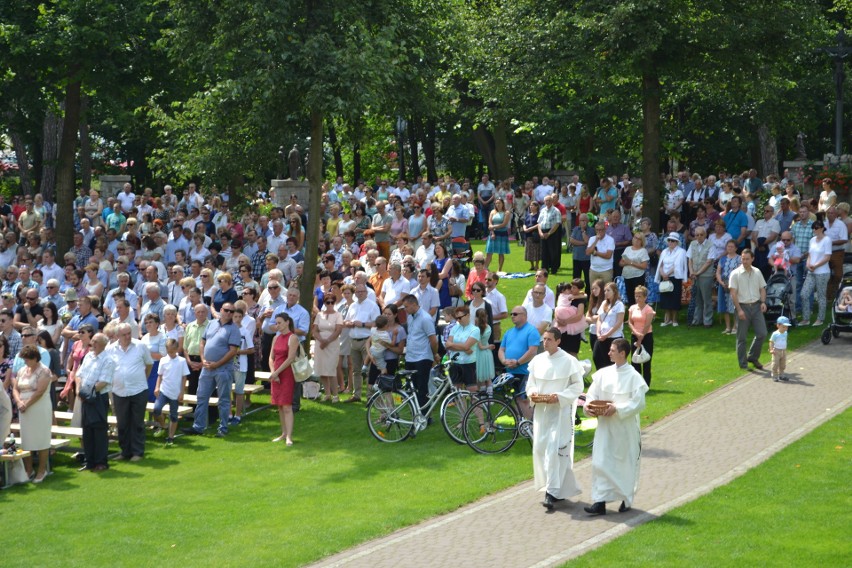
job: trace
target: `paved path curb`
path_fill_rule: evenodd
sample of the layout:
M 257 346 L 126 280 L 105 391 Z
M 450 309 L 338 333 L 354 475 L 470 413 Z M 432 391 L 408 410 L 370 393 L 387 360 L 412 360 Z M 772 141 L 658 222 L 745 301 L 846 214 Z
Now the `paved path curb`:
M 827 347 L 815 342 L 788 358 L 789 383 L 773 383 L 767 373 L 749 374 L 691 404 L 644 430 L 641 480 L 632 512 L 617 514 L 611 505 L 607 516 L 589 518 L 581 508 L 588 501 L 591 464 L 588 458 L 574 466 L 583 491 L 579 501 L 566 504 L 547 515 L 540 504 L 543 494 L 534 491 L 529 481 L 449 513 L 350 549 L 315 564 L 320 567 L 346 567 L 395 568 L 400 565 L 419 567 L 464 565 L 489 568 L 526 566 L 537 568 L 557 566 L 734 479 L 852 405 L 852 351 L 848 341 L 836 341 Z M 530 548 L 529 540 L 544 544 Z

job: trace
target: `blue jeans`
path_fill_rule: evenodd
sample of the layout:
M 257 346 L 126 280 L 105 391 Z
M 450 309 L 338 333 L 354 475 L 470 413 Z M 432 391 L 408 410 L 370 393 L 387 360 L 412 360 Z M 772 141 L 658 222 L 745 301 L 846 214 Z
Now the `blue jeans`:
M 171 422 L 177 422 L 178 418 L 178 411 L 179 405 L 178 400 L 167 397 L 161 392 L 160 392 L 157 397 L 152 415 L 158 418 L 162 413 L 163 408 L 167 405 L 169 406 L 169 417 Z
M 197 394 L 197 403 L 194 416 L 193 428 L 202 433 L 207 427 L 209 400 L 215 388 L 218 393 L 218 403 L 220 423 L 219 429 L 227 432 L 228 421 L 230 414 L 231 385 L 233 381 L 233 365 L 225 365 L 221 368 L 211 371 L 203 369 L 200 374 Z

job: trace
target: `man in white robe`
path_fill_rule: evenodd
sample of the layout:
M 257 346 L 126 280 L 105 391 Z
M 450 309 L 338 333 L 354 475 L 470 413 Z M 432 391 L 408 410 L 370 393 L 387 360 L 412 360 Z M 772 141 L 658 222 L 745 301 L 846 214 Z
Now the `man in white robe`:
M 529 374 L 526 391 L 535 409 L 533 421 L 533 463 L 535 488 L 546 493 L 542 505 L 549 511 L 553 510 L 555 503 L 577 495 L 581 492 L 573 472 L 574 438 L 574 419 L 577 400 L 583 389 L 584 369 L 575 358 L 559 348 L 561 335 L 558 329 L 551 327 L 544 332 L 542 339 L 544 350 L 529 362 Z M 547 401 L 533 400 L 533 395 L 547 395 Z
M 640 413 L 645 407 L 645 393 L 649 390 L 642 377 L 626 360 L 631 345 L 624 338 L 614 340 L 608 354 L 614 365 L 599 370 L 593 376 L 593 382 L 588 391 L 584 411 L 589 416 L 598 418 L 592 456 L 592 484 L 591 497 L 594 504 L 583 509 L 591 515 L 606 515 L 606 502 L 622 501 L 618 512 L 625 512 L 631 509 L 639 478 L 641 442 L 640 437 Z M 603 411 L 596 412 L 588 404 L 596 400 L 610 402 Z

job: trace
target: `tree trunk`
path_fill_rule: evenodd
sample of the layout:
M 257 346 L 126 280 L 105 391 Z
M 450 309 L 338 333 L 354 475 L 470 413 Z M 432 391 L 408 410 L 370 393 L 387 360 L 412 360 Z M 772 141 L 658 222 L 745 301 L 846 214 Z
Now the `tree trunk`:
M 408 131 L 409 141 L 410 165 L 410 170 L 409 174 L 412 180 L 421 175 L 421 171 L 419 163 L 419 157 L 418 148 L 420 128 L 420 119 L 417 117 L 412 117 L 409 123 Z
M 72 247 L 74 226 L 73 221 L 73 202 L 75 195 L 75 184 L 76 178 L 74 165 L 77 151 L 77 138 L 79 126 L 81 106 L 81 83 L 79 79 L 70 79 L 65 91 L 64 114 L 58 156 L 58 163 L 56 171 L 56 232 L 57 252 L 59 256 Z
M 344 177 L 344 171 L 343 162 L 340 145 L 337 137 L 336 130 L 330 122 L 329 127 L 329 140 L 333 153 L 335 172 L 336 177 Z
M 481 125 L 478 125 L 473 132 L 473 139 L 489 171 L 493 173 L 497 171 L 494 147 L 494 141 L 490 132 Z
M 661 230 L 658 226 L 661 201 L 660 166 L 661 120 L 660 114 L 661 98 L 661 88 L 658 75 L 652 65 L 648 65 L 643 75 L 642 81 L 643 121 L 643 165 L 642 170 L 643 192 L 643 215 L 651 219 L 655 232 Z
M 310 153 L 311 159 L 306 174 L 310 185 L 309 200 L 307 211 L 309 216 L 306 231 L 306 238 L 304 267 L 300 287 L 300 304 L 312 314 L 314 299 L 314 287 L 316 276 L 320 222 L 318 212 L 320 211 L 323 159 L 323 112 L 314 109 L 311 113 L 311 138 Z
M 434 119 L 427 119 L 425 129 L 423 143 L 424 156 L 426 164 L 427 179 L 431 183 L 436 182 L 438 178 L 436 163 L 436 127 Z
M 39 187 L 39 191 L 46 201 L 55 201 L 57 172 L 60 140 L 62 136 L 62 118 L 49 109 L 45 115 L 43 126 L 42 163 L 42 174 Z
M 360 144 L 357 142 L 353 144 L 353 176 L 354 184 L 357 185 L 362 176 L 361 175 L 361 159 Z
M 32 195 L 33 193 L 31 174 L 29 167 L 29 159 L 23 139 L 17 127 L 9 128 L 9 135 L 19 167 L 19 175 L 21 190 L 24 195 Z
M 397 148 L 398 154 L 397 158 L 398 170 L 398 175 L 397 179 L 401 180 L 406 178 L 407 169 L 405 151 L 404 134 L 399 127 L 399 119 L 395 128 L 395 136 L 397 143 Z
M 494 179 L 504 180 L 511 176 L 511 166 L 509 157 L 507 137 L 507 129 L 505 120 L 502 117 L 497 119 L 493 133 L 495 170 L 488 169 Z
M 766 178 L 767 175 L 779 173 L 778 158 L 778 149 L 776 139 L 766 124 L 761 124 L 758 128 L 758 135 L 760 147 L 761 177 Z
M 91 146 L 89 134 L 88 115 L 88 108 L 89 100 L 87 95 L 82 95 L 81 99 L 80 128 L 79 126 L 80 149 L 81 185 L 87 192 L 91 189 L 92 173 L 92 159 Z

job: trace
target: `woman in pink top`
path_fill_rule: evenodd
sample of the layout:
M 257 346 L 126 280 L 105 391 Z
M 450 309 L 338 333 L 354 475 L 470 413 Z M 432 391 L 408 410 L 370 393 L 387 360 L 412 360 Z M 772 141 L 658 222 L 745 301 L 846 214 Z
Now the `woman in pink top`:
M 653 355 L 653 342 L 652 323 L 656 312 L 646 303 L 648 291 L 646 287 L 640 285 L 634 290 L 636 303 L 629 308 L 628 323 L 632 333 L 633 353 L 640 345 L 647 351 L 649 355 Z M 641 373 L 646 384 L 650 387 L 651 381 L 651 358 L 646 363 L 633 365 L 637 372 Z

